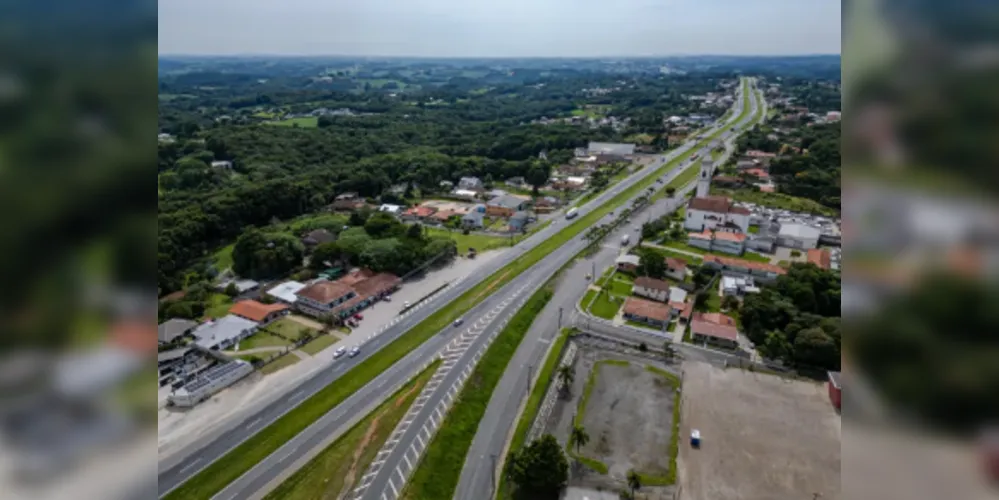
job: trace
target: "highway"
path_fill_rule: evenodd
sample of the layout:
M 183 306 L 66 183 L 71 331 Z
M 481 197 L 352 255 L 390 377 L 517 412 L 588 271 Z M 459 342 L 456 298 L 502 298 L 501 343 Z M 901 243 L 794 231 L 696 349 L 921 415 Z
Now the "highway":
M 159 464 L 158 493 L 162 497 L 303 402 L 327 385 L 334 383 L 344 374 L 424 320 L 441 307 L 453 301 L 501 268 L 563 229 L 567 223 L 554 223 L 519 243 L 514 248 L 485 265 L 482 271 L 443 292 L 431 304 L 408 315 L 365 344 L 360 355 L 354 358 L 341 358 L 295 387 L 290 388 L 280 397 L 264 405 L 260 410 L 233 424 L 214 439 L 195 450 L 186 450 Z M 450 327 L 427 341 L 345 400 L 220 493 L 217 498 L 249 498 L 261 484 L 270 484 L 273 479 L 287 473 L 288 465 L 312 451 L 310 444 L 339 429 L 344 431 L 355 420 L 382 401 L 419 371 L 450 339 Z M 493 309 L 504 300 L 504 295 L 540 275 L 535 270 L 545 270 L 548 277 L 559 265 L 549 271 L 545 264 L 554 260 L 564 263 L 579 251 L 565 253 L 582 241 L 581 234 L 570 244 L 564 245 L 539 263 L 467 313 L 466 317 L 474 318 Z M 579 219 L 607 202 L 677 156 L 686 154 L 697 142 L 691 141 L 612 186 L 579 209 Z M 674 176 L 675 168 L 667 177 L 666 182 Z
M 677 190 L 673 197 L 661 199 L 631 216 L 633 223 L 624 224 L 606 236 L 600 249 L 592 255 L 577 262 L 559 282 L 553 299 L 536 319 L 493 393 L 485 414 L 480 423 L 466 458 L 454 498 L 460 500 L 494 498 L 499 471 L 508 452 L 505 448 L 522 410 L 521 406 L 529 393 L 528 378 L 536 371 L 525 368 L 541 366 L 548 353 L 548 347 L 559 329 L 558 319 L 561 315 L 561 326 L 574 325 L 584 331 L 618 339 L 658 346 L 671 337 L 666 331 L 657 334 L 644 330 L 625 326 L 619 327 L 581 313 L 576 307 L 591 282 L 584 276 L 591 272 L 595 278 L 621 254 L 622 248 L 617 244 L 625 233 L 636 236 L 632 227 L 673 212 L 685 202 L 685 197 L 696 185 L 696 178 L 689 185 Z M 731 356 L 714 351 L 676 344 L 678 349 L 685 358 L 721 363 Z M 756 116 L 758 108 L 766 105 L 757 102 L 757 93 L 751 92 L 751 111 L 739 126 L 749 123 Z M 673 170 L 669 176 L 670 180 L 684 171 L 682 167 Z M 727 152 L 717 163 L 722 164 L 727 159 Z M 728 140 L 735 141 L 735 135 Z
M 482 438 L 488 442 L 477 447 L 475 440 L 469 457 L 477 457 L 486 469 L 486 474 L 477 474 L 477 483 L 490 487 L 491 477 L 488 471 L 492 461 L 491 455 L 500 453 L 508 433 L 501 429 L 497 432 L 482 431 L 495 422 L 497 427 L 509 428 L 515 420 L 520 399 L 527 394 L 527 378 L 546 351 L 543 347 L 551 340 L 558 327 L 558 306 L 562 307 L 564 313 L 572 310 L 572 294 L 578 302 L 578 290 L 584 290 L 588 283 L 583 277 L 584 273 L 577 270 L 578 263 L 564 275 L 562 285 L 579 280 L 578 286 L 560 286 L 545 311 L 533 324 L 496 389 L 485 417 L 475 438 L 481 443 Z M 396 499 L 439 424 L 439 409 L 458 379 L 456 375 L 430 393 L 428 400 L 412 419 L 408 414 L 403 422 L 410 422 L 398 437 L 394 436 L 378 456 L 372 470 L 367 472 L 353 499 Z M 533 268 L 516 279 L 510 288 L 528 287 L 532 290 L 544 283 L 556 271 L 587 247 L 589 243 L 581 233 L 546 257 Z M 487 347 L 491 335 L 480 336 L 479 344 L 462 356 L 452 373 L 461 373 L 472 368 L 478 355 Z M 456 498 L 487 498 L 489 491 L 474 487 L 466 493 L 459 490 Z M 681 173 L 692 162 L 686 162 L 663 176 L 664 185 Z M 662 202 L 666 210 L 675 209 L 683 200 L 678 196 Z M 755 98 L 751 98 L 751 112 L 747 119 L 755 113 Z M 489 453 L 473 454 L 478 447 Z M 505 315 L 510 316 L 517 308 L 512 308 Z M 736 104 L 741 110 L 741 98 Z M 690 150 L 690 144 L 681 150 Z M 494 403 L 501 408 L 496 411 Z M 504 399 L 506 403 L 495 403 Z

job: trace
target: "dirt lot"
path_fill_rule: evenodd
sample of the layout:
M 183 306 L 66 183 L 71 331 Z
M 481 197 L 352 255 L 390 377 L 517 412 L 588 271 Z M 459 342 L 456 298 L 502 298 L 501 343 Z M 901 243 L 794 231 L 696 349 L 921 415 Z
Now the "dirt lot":
M 591 437 L 590 442 L 580 450 L 583 456 L 596 459 L 608 465 L 610 476 L 625 477 L 630 469 L 646 474 L 659 476 L 667 474 L 669 467 L 668 449 L 672 430 L 672 420 L 674 393 L 672 387 L 662 376 L 646 370 L 644 365 L 636 364 L 625 365 L 601 364 L 584 415 L 583 424 Z
M 678 477 L 681 500 L 798 500 L 818 494 L 822 500 L 840 499 L 840 418 L 829 403 L 825 386 L 819 383 L 786 380 L 777 376 L 760 374 L 737 369 L 724 369 L 700 362 L 683 363 L 684 379 L 681 414 L 681 441 L 678 462 Z M 694 427 L 702 433 L 701 449 L 691 449 L 688 436 Z

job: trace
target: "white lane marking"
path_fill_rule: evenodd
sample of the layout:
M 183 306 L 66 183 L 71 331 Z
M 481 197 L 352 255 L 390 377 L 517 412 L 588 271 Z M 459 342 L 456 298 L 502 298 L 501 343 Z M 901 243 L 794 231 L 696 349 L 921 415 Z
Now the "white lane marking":
M 250 422 L 246 427 L 247 430 L 249 430 L 256 426 L 256 425 L 260 423 L 261 418 L 257 418 Z
M 399 493 L 392 480 L 390 479 L 388 483 L 393 492 L 395 497 L 397 498 L 399 494 Z
M 292 394 L 289 399 L 291 402 L 298 400 L 303 395 L 303 391 L 299 390 Z
M 178 471 L 182 474 L 189 470 L 197 464 L 201 462 L 201 458 L 196 458 L 196 459 L 186 466 L 182 468 Z

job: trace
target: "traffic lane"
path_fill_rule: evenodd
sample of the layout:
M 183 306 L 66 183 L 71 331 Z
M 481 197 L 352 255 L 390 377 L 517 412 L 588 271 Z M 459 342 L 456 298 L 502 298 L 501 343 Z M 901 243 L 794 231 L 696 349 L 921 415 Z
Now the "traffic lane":
M 461 330 L 449 325 L 429 340 L 389 368 L 322 417 L 318 422 L 307 428 L 224 489 L 217 498 L 224 499 L 246 499 L 263 490 L 297 461 L 314 449 L 323 438 L 348 426 L 350 419 L 356 417 L 364 409 L 379 404 L 413 376 L 425 364 L 437 354 Z M 497 293 L 492 295 L 469 311 L 467 318 L 479 318 L 494 308 L 507 296 L 515 290 L 519 283 L 509 283 Z M 314 443 L 312 447 L 305 444 Z M 470 324 L 471 319 L 464 323 Z

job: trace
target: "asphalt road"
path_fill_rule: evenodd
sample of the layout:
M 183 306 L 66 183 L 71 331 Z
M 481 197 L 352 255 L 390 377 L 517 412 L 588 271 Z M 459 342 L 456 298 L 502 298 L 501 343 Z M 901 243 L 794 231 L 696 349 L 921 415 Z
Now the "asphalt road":
M 243 442 L 250 438 L 326 386 L 335 382 L 345 373 L 431 315 L 444 305 L 448 304 L 492 274 L 524 253 L 559 232 L 566 224 L 561 222 L 552 224 L 519 243 L 510 251 L 491 261 L 476 275 L 447 290 L 428 306 L 415 311 L 367 343 L 358 357 L 341 358 L 295 387 L 289 388 L 285 395 L 264 406 L 257 412 L 239 422 L 235 422 L 224 432 L 198 448 L 185 450 L 160 463 L 158 477 L 158 495 L 165 495 Z M 270 477 L 277 477 L 298 456 L 308 452 L 304 436 L 316 436 L 319 431 L 328 431 L 348 424 L 358 411 L 369 407 L 372 401 L 382 401 L 397 387 L 416 373 L 429 357 L 441 349 L 448 339 L 449 329 L 445 329 L 388 369 L 324 416 L 237 481 L 242 484 L 247 481 L 256 485 Z M 581 218 L 649 175 L 651 171 L 689 151 L 696 142 L 692 141 L 672 151 L 608 189 L 578 210 Z M 496 293 L 467 314 L 469 318 L 490 310 L 502 301 L 502 294 Z M 582 237 L 576 237 L 577 245 L 566 244 L 547 257 L 556 256 L 563 263 L 578 252 L 577 246 Z M 253 490 L 240 487 L 233 482 L 233 487 L 223 491 L 225 498 L 247 498 Z M 507 286 L 521 283 L 537 274 L 538 266 L 544 266 L 544 260 Z
M 560 315 L 562 326 L 571 324 L 593 334 L 653 345 L 660 345 L 672 336 L 667 331 L 657 335 L 635 328 L 616 326 L 578 314 L 576 307 L 591 281 L 584 277 L 589 272 L 595 277 L 598 273 L 612 264 L 623 250 L 618 244 L 624 234 L 632 234 L 633 242 L 638 240 L 634 227 L 672 212 L 685 202 L 685 195 L 697 185 L 693 181 L 688 187 L 678 190 L 673 197 L 661 199 L 631 216 L 632 223 L 622 225 L 604 238 L 602 247 L 590 257 L 580 260 L 565 275 L 558 285 L 553 299 L 536 319 L 493 393 L 467 455 L 454 499 L 491 499 L 495 493 L 497 467 L 501 466 L 506 456 L 505 446 L 520 415 L 520 405 L 529 393 L 528 382 L 548 354 L 548 346 L 558 330 Z M 682 346 L 679 350 L 684 357 L 721 363 L 731 356 L 713 351 Z M 741 124 L 749 121 L 757 111 L 756 93 L 751 91 L 751 112 Z M 667 183 L 682 172 L 685 168 L 676 168 L 667 175 Z

